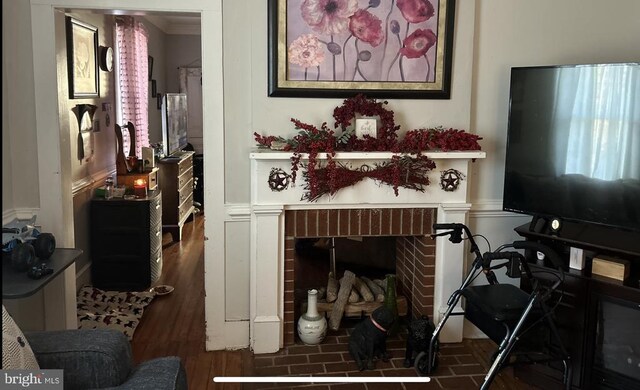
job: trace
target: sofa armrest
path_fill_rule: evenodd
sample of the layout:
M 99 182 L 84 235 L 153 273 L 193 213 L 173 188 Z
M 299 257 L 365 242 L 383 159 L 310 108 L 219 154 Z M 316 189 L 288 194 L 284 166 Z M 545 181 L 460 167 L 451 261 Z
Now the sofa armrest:
M 180 358 L 176 356 L 158 358 L 146 361 L 137 366 L 125 383 L 119 386 L 102 390 L 187 390 L 188 388 L 185 369 L 181 362 Z
M 131 373 L 133 363 L 130 343 L 124 334 L 118 331 L 102 329 L 93 330 L 68 330 L 25 333 L 25 336 L 28 340 L 39 364 L 41 369 L 63 369 L 65 389 L 81 389 L 98 388 L 121 385 Z

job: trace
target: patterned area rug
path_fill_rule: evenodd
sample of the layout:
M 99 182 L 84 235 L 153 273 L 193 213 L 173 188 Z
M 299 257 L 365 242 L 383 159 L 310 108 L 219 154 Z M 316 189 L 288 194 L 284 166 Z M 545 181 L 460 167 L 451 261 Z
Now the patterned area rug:
M 118 330 L 122 332 L 131 340 L 147 305 L 149 305 L 158 294 L 154 292 L 122 292 L 106 291 L 89 286 L 85 286 L 80 289 L 77 298 L 78 329 L 102 329 L 106 328 Z

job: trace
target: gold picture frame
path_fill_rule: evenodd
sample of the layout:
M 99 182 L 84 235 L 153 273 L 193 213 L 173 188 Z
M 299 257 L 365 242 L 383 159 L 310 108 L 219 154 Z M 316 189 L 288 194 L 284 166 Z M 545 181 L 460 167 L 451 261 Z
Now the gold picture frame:
M 70 99 L 99 97 L 98 46 L 98 28 L 67 15 L 66 22 L 67 58 L 68 64 L 69 94 Z

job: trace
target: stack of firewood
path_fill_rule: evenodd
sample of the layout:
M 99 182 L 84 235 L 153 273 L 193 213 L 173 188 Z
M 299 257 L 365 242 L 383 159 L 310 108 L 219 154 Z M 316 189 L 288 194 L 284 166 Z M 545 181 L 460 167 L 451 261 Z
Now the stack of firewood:
M 346 270 L 342 278 L 336 279 L 334 275 L 330 273 L 329 275 L 326 289 L 323 287 L 319 289 L 319 298 L 317 306 L 320 313 L 325 313 L 329 318 L 329 328 L 333 330 L 337 330 L 343 317 L 362 317 L 370 314 L 377 308 L 383 304 L 386 290 L 386 281 L 378 279 L 372 280 L 363 276 L 358 278 L 353 272 Z M 397 296 L 398 315 L 406 315 L 407 311 L 407 305 L 406 298 L 402 296 Z

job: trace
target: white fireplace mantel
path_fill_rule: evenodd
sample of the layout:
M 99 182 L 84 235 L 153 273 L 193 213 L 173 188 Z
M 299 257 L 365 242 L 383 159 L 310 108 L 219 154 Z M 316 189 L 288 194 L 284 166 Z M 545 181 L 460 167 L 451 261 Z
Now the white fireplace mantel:
M 429 173 L 430 185 L 426 186 L 424 192 L 401 188 L 397 197 L 391 186 L 381 185 L 368 178 L 354 185 L 340 190 L 333 197 L 325 196 L 314 202 L 302 201 L 303 189 L 302 167 L 298 172 L 296 183 L 281 191 L 272 190 L 268 182 L 271 171 L 279 169 L 290 175 L 292 153 L 266 150 L 251 153 L 251 223 L 250 328 L 251 346 L 255 354 L 277 352 L 283 345 L 284 253 L 284 210 L 289 209 L 366 208 L 404 208 L 408 207 L 437 208 L 437 223 L 466 223 L 468 211 L 471 207 L 469 200 L 469 168 L 472 160 L 485 158 L 487 153 L 479 151 L 444 152 L 428 152 L 422 153 L 435 162 L 436 168 Z M 436 268 L 433 317 L 437 322 L 446 308 L 446 300 L 462 282 L 463 274 L 464 245 L 450 243 L 444 238 L 438 238 L 436 249 Z M 355 169 L 365 164 L 370 165 L 390 160 L 395 154 L 388 152 L 342 152 L 337 154 L 332 159 Z M 440 336 L 442 342 L 457 342 L 462 340 L 463 317 L 452 315 Z M 457 189 L 449 192 L 442 189 L 440 183 L 441 172 L 452 168 L 461 173 L 462 179 Z M 326 154 L 320 154 L 317 160 L 327 160 Z M 308 157 L 303 155 L 302 162 Z

